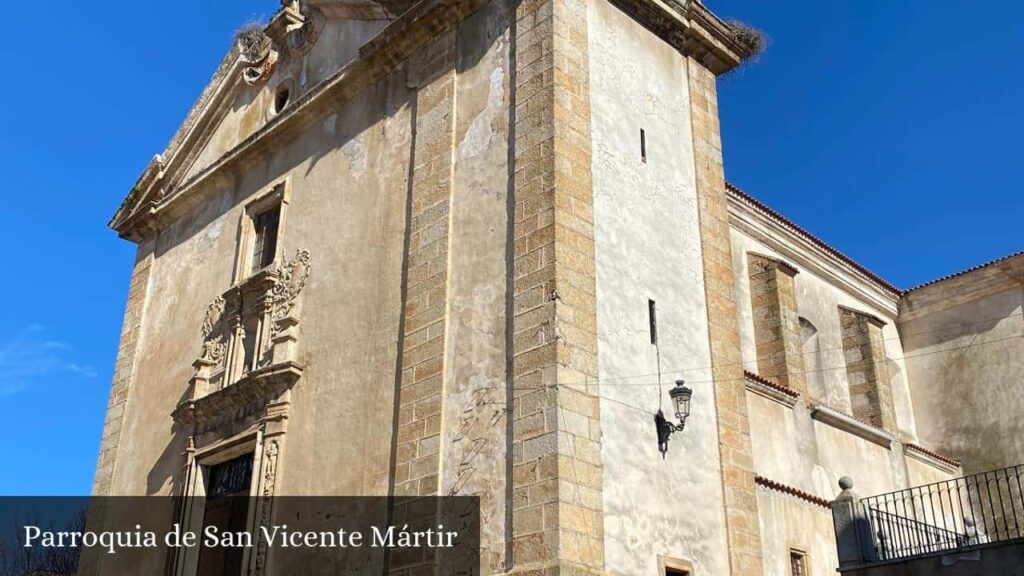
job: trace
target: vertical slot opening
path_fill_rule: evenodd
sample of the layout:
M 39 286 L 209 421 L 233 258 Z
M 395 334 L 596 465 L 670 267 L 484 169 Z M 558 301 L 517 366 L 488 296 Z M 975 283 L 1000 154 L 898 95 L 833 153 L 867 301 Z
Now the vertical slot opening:
M 649 305 L 649 322 L 650 340 L 652 345 L 658 345 L 657 322 L 657 318 L 656 301 L 649 299 L 648 303 Z
M 647 163 L 647 156 L 646 137 L 645 130 L 641 128 L 640 134 L 641 159 L 642 163 Z

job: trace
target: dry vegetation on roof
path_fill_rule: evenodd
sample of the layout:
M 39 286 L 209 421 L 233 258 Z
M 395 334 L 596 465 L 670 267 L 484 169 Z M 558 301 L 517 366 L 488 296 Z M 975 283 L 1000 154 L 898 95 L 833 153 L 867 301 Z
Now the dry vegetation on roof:
M 769 43 L 769 37 L 764 31 L 738 19 L 730 19 L 725 21 L 732 31 L 737 42 L 745 46 L 750 50 L 750 54 L 746 59 L 753 59 L 757 57 L 765 51 Z
M 236 31 L 234 37 L 236 43 L 241 53 L 245 56 L 253 59 L 258 57 L 262 50 L 266 40 L 266 36 L 264 32 L 265 25 L 261 22 L 257 20 L 249 20 L 240 26 Z

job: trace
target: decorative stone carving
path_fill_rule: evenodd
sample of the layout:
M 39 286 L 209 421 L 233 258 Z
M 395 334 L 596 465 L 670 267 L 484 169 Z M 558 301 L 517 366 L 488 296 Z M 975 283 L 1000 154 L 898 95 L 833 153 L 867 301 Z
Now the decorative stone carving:
M 287 50 L 292 57 L 299 56 L 308 53 L 319 37 L 325 25 L 326 19 L 320 9 L 314 6 L 306 6 L 302 13 L 303 21 L 302 25 L 295 29 L 290 31 L 285 40 Z
M 227 344 L 225 336 L 224 323 L 225 298 L 219 296 L 208 306 L 201 330 L 203 341 L 201 359 L 211 362 L 218 366 L 222 365 L 226 354 Z
M 284 1 L 280 10 L 266 27 L 265 33 L 272 40 L 275 49 L 290 57 L 298 57 L 308 53 L 319 37 L 325 25 L 326 19 L 322 11 L 315 6 L 303 5 L 298 2 Z
M 243 420 L 257 413 L 292 387 L 301 375 L 303 367 L 298 358 L 299 297 L 308 282 L 312 270 L 309 250 L 298 250 L 292 259 L 283 261 L 273 270 L 263 270 L 235 285 L 216 298 L 207 308 L 201 329 L 203 341 L 201 354 L 194 364 L 196 371 L 190 383 L 189 395 L 175 410 L 175 419 L 191 420 L 203 429 L 209 426 L 218 426 L 226 420 Z
M 250 86 L 262 84 L 271 76 L 278 58 L 278 53 L 271 38 L 264 31 L 261 26 L 255 24 L 248 26 L 244 26 L 236 35 L 235 41 L 240 55 L 240 59 L 244 66 L 242 75 L 245 82 Z
M 278 278 L 273 290 L 272 335 L 276 334 L 284 320 L 292 315 L 296 299 L 307 283 L 311 270 L 310 254 L 308 250 L 299 250 L 291 261 L 282 262 L 277 269 Z
M 271 500 L 275 494 L 276 475 L 278 456 L 280 449 L 278 441 L 274 439 L 266 443 L 265 447 L 262 486 L 260 494 L 260 507 L 258 525 L 269 527 L 272 519 L 271 515 L 272 511 Z M 265 539 L 261 539 L 257 552 L 254 574 L 261 575 L 265 573 L 268 546 Z

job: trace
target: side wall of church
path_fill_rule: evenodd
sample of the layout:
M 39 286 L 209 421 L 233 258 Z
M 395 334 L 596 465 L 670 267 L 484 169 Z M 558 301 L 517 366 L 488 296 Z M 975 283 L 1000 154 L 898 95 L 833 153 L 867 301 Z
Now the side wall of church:
M 719 462 L 714 391 L 711 381 L 709 339 L 699 231 L 686 58 L 608 2 L 589 1 L 589 19 L 598 326 L 604 480 L 606 563 L 610 574 L 656 574 L 660 555 L 692 562 L 697 574 L 729 574 Z M 666 458 L 658 454 L 653 415 L 661 406 L 669 419 L 674 420 L 667 392 L 676 379 L 686 379 L 694 390 L 691 412 L 685 431 L 673 435 Z M 656 301 L 659 345 L 663 375 L 659 386 L 657 351 L 650 341 L 649 300 Z
M 1024 255 L 909 292 L 901 303 L 899 324 L 908 358 L 908 367 L 919 434 L 925 445 L 963 459 L 965 473 L 975 473 L 1024 463 L 1024 422 L 1019 416 L 1024 410 L 1024 401 L 1019 388 L 1024 377 L 1024 311 Z

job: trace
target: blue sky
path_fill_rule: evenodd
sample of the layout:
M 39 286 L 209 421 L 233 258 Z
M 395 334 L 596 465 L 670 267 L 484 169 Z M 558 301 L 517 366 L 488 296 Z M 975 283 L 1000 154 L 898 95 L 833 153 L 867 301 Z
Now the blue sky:
M 1017 174 L 1024 123 L 1024 78 L 1018 56 L 1024 48 L 1024 4 L 992 1 L 980 17 L 977 3 L 865 0 L 780 1 L 706 0 L 719 15 L 740 17 L 767 30 L 773 42 L 760 60 L 720 81 L 720 103 L 728 178 L 897 285 L 907 287 L 1024 248 L 1020 230 L 1024 202 Z M 0 336 L 0 444 L 9 465 L 0 468 L 0 494 L 86 494 L 90 489 L 134 249 L 104 225 L 153 154 L 160 153 L 227 50 L 233 30 L 251 17 L 273 13 L 277 0 L 180 0 L 168 3 L 5 2 L 0 7 L 0 21 L 7 23 L 0 51 L 7 81 L 0 111 L 0 172 L 5 176 L 0 241 L 9 248 L 1 290 L 7 322 Z

